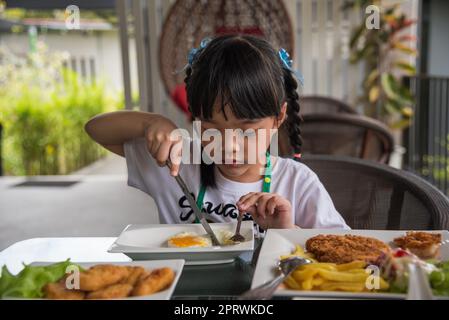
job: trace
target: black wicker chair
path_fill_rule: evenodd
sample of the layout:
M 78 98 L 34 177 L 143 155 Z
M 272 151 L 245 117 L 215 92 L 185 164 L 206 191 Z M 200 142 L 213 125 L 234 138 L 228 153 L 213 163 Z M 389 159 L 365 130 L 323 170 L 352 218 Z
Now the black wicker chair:
M 394 144 L 393 137 L 388 128 L 382 123 L 374 119 L 358 115 L 346 114 L 308 114 L 303 116 L 304 121 L 301 125 L 301 133 L 303 140 L 303 154 L 317 154 L 347 156 L 376 161 L 383 163 L 388 163 Z
M 344 102 L 330 97 L 315 95 L 309 95 L 300 97 L 301 114 L 304 115 L 312 113 L 320 113 L 331 114 L 342 113 L 357 114 L 356 110 L 352 107 Z
M 312 169 L 317 175 L 329 193 L 337 209 L 350 227 L 355 229 L 402 230 L 449 230 L 449 198 L 429 183 L 416 175 L 406 171 L 396 169 L 376 162 L 347 157 L 343 157 L 319 155 L 307 155 L 302 158 L 302 162 Z

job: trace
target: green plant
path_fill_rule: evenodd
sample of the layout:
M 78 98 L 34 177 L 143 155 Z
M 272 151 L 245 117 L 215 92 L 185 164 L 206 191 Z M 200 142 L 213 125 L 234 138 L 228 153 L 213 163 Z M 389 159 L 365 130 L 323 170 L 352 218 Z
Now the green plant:
M 449 152 L 449 134 L 445 137 L 434 137 L 434 146 L 439 149 L 440 147 L 443 151 L 442 153 L 434 154 L 426 154 L 422 155 L 421 159 L 421 167 L 419 170 L 420 175 L 435 182 L 440 185 L 448 186 L 443 192 L 449 195 L 449 158 L 444 154 Z
M 372 4 L 377 6 L 380 10 L 379 15 L 379 28 L 367 28 L 364 19 L 352 32 L 350 43 L 351 55 L 350 60 L 352 64 L 363 62 L 367 71 L 363 83 L 363 95 L 360 100 L 364 105 L 366 114 L 373 117 L 377 116 L 395 128 L 403 128 L 409 126 L 413 113 L 412 106 L 414 102 L 414 98 L 408 87 L 403 84 L 402 77 L 406 75 L 412 75 L 416 73 L 415 67 L 408 62 L 406 58 L 416 55 L 417 51 L 408 45 L 411 42 L 415 41 L 414 37 L 404 33 L 405 30 L 413 25 L 415 21 L 407 18 L 407 16 L 399 10 L 399 4 L 386 5 L 378 0 L 357 0 L 346 2 L 343 8 L 345 10 L 355 9 L 360 13 L 360 9 Z M 377 110 L 381 111 L 379 115 Z
M 36 51 L 25 58 L 20 58 L 12 54 L 4 47 L 0 48 L 0 57 L 2 61 L 0 68 L 0 122 L 4 125 L 3 145 L 3 156 L 6 174 L 17 175 L 33 175 L 66 174 L 85 166 L 105 155 L 104 151 L 91 140 L 84 131 L 84 123 L 90 118 L 98 113 L 115 110 L 121 107 L 121 101 L 116 93 L 109 94 L 101 81 L 90 83 L 83 80 L 75 73 L 63 67 L 63 60 L 67 58 L 61 53 L 49 51 L 41 42 Z

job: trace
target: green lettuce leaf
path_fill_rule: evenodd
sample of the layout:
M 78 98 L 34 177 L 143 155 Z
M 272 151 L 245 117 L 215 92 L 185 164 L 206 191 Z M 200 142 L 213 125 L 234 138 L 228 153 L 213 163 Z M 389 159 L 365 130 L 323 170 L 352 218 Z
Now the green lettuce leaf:
M 65 274 L 68 266 L 72 265 L 69 259 L 68 260 L 46 266 L 36 266 L 24 265 L 24 269 L 20 273 L 15 276 L 10 273 L 6 266 L 3 266 L 0 281 L 0 298 L 10 297 L 29 298 L 39 298 L 43 297 L 42 289 L 46 284 L 60 280 Z

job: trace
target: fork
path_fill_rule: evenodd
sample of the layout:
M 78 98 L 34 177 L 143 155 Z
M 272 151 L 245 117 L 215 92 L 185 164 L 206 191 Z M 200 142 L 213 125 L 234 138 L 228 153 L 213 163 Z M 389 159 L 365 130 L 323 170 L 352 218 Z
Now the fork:
M 241 223 L 243 218 L 243 214 L 240 214 L 239 212 L 239 215 L 236 230 L 235 234 L 229 239 L 230 241 L 235 242 L 241 242 L 245 241 L 244 235 L 243 237 L 240 233 L 240 231 Z

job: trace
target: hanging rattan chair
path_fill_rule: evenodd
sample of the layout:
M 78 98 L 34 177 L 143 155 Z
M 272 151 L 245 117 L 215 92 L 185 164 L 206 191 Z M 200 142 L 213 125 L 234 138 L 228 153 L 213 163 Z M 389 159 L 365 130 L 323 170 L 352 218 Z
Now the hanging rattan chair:
M 198 46 L 203 38 L 226 34 L 247 34 L 262 37 L 269 41 L 276 48 L 284 47 L 293 58 L 294 38 L 292 24 L 290 18 L 282 0 L 177 0 L 171 8 L 164 23 L 160 39 L 159 50 L 160 67 L 161 75 L 166 91 L 180 108 L 187 112 L 187 106 L 184 83 L 184 74 L 175 72 L 182 69 L 187 61 L 187 55 L 190 49 Z

